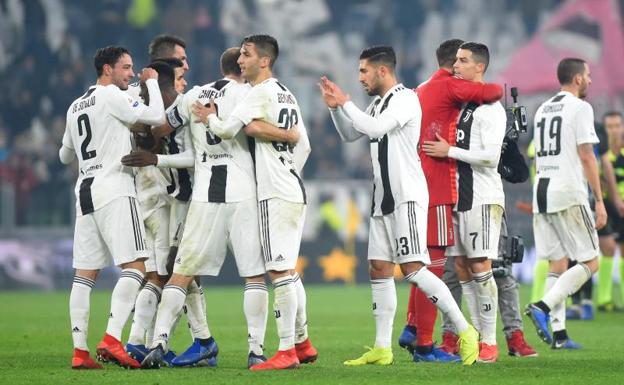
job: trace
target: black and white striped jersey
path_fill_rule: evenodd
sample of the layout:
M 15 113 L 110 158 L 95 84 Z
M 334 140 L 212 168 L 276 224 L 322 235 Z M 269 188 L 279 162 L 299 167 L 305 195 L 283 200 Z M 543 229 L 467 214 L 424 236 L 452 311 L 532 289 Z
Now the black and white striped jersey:
M 568 92 L 562 91 L 539 106 L 534 119 L 534 134 L 536 177 L 533 189 L 533 213 L 549 213 L 561 211 L 574 205 L 588 204 L 588 186 L 580 158 L 578 154 L 578 145 L 589 143 L 594 144 L 599 142 L 594 126 L 594 113 L 591 105 Z
M 255 167 L 257 186 L 257 196 L 259 201 L 273 198 L 277 198 L 296 203 L 306 203 L 306 193 L 300 174 L 310 149 L 306 130 L 297 101 L 293 94 L 275 78 L 270 78 L 252 87 L 242 102 L 235 107 L 231 116 L 246 125 L 255 119 L 263 121 L 286 130 L 297 124 L 300 135 L 300 141 L 294 149 L 284 142 L 266 141 L 255 139 L 250 147 Z
M 506 124 L 506 114 L 502 104 L 497 103 L 478 105 L 474 103 L 469 103 L 462 109 L 457 127 L 455 147 L 451 147 L 448 156 L 457 160 L 458 201 L 455 210 L 460 211 L 467 211 L 479 205 L 496 204 L 504 207 L 504 192 L 501 177 L 497 170 Z
M 370 138 L 370 147 L 373 169 L 373 196 L 371 210 L 371 216 L 382 216 L 392 213 L 400 204 L 411 201 L 415 202 L 422 208 L 427 209 L 429 196 L 426 181 L 418 153 L 418 144 L 420 132 L 422 113 L 417 94 L 413 90 L 405 88 L 401 83 L 386 92 L 383 97 L 377 96 L 367 108 L 366 113 L 374 117 L 390 116 L 398 123 L 397 127 L 379 138 Z
M 71 104 L 66 115 L 66 129 L 62 141 L 64 147 L 74 150 L 78 158 L 79 174 L 75 189 L 76 197 L 76 211 L 78 216 L 85 215 L 97 210 L 118 197 L 125 196 L 137 196 L 132 169 L 121 164 L 121 157 L 131 152 L 131 134 L 128 127 L 136 122 L 147 107 L 114 85 L 94 85 L 83 95 Z
M 193 189 L 192 170 L 185 168 L 170 168 L 165 171 L 169 173 L 169 184 L 167 187 L 167 191 L 170 196 L 180 201 L 185 202 L 190 201 Z M 192 146 L 191 139 L 190 130 L 187 125 L 172 126 L 175 129 L 170 134 L 162 138 L 164 145 L 164 151 L 166 155 L 173 155 L 181 153 Z M 184 99 L 184 95 L 178 95 L 176 101 L 165 111 L 167 118 L 173 114 L 177 113 L 178 106 Z
M 168 123 L 177 130 L 187 129 L 190 133 L 194 155 L 194 182 L 192 200 L 206 202 L 238 202 L 256 197 L 256 185 L 253 162 L 249 150 L 247 137 L 242 130 L 236 134 L 234 138 L 225 140 L 215 135 L 202 122 L 194 122 L 195 118 L 192 114 L 192 105 L 197 101 L 205 105 L 213 98 L 217 107 L 217 114 L 220 119 L 227 119 L 236 106 L 250 90 L 251 86 L 225 78 L 200 87 L 197 86 L 188 91 L 167 115 Z

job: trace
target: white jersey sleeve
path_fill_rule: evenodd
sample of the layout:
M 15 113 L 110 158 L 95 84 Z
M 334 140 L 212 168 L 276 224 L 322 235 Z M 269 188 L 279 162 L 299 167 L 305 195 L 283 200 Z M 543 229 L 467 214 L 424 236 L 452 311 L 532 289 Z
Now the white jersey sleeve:
M 580 105 L 576 113 L 575 120 L 576 141 L 577 145 L 588 143 L 594 144 L 600 142 L 595 131 L 594 122 L 594 114 L 593 109 L 589 103 L 583 101 Z
M 231 115 L 231 118 L 235 118 L 241 121 L 245 126 L 255 119 L 260 119 L 265 116 L 264 109 L 267 104 L 270 103 L 271 99 L 267 92 L 267 87 L 253 87 L 247 94 L 243 100 L 234 110 Z
M 153 125 L 163 124 L 164 120 L 164 110 L 163 103 L 157 81 L 153 79 L 149 79 L 146 83 L 150 98 L 150 106 L 145 105 L 140 101 L 133 98 L 115 86 L 108 86 L 109 97 L 107 98 L 110 113 L 125 124 L 131 125 L 138 122 Z

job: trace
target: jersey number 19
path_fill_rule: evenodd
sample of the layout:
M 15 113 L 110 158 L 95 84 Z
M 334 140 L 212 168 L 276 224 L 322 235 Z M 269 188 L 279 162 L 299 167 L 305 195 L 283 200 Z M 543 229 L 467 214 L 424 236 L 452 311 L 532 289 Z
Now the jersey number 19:
M 539 139 L 539 150 L 535 153 L 539 157 L 560 155 L 561 149 L 561 136 L 562 118 L 559 116 L 555 116 L 550 119 L 550 124 L 547 124 L 547 119 L 543 118 L 536 124 L 540 134 Z M 548 138 L 546 138 L 546 128 L 548 125 Z

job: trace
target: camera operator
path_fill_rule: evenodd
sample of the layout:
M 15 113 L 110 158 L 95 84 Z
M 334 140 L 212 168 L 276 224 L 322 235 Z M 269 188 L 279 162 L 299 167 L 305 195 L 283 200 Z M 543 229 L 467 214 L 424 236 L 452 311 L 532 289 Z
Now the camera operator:
M 498 291 L 498 302 L 509 354 L 514 356 L 525 357 L 537 357 L 537 352 L 525 341 L 519 299 L 519 287 L 518 283 L 511 273 L 511 263 L 522 261 L 524 246 L 520 237 L 513 237 L 508 248 L 508 236 L 506 218 L 503 214 L 499 243 L 499 259 L 493 262 L 493 271 Z M 504 180 L 510 183 L 523 183 L 529 178 L 529 171 L 526 161 L 520 152 L 516 141 L 523 128 L 516 125 L 519 118 L 508 109 L 508 123 L 498 168 L 498 172 Z M 454 268 L 454 258 L 448 258 L 443 276 L 443 280 L 448 286 L 457 302 L 461 304 L 461 287 Z M 452 326 L 445 316 L 443 319 L 443 335 L 454 333 Z M 448 348 L 450 344 L 446 340 L 442 348 Z

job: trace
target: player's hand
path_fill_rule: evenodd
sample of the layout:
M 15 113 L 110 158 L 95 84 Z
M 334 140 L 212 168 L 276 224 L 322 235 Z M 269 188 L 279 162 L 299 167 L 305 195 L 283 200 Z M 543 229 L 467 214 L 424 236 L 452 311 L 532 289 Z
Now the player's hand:
M 598 230 L 602 229 L 606 224 L 607 222 L 607 213 L 604 205 L 604 201 L 601 200 L 596 202 L 595 207 L 596 219 L 595 224 L 595 228 Z
M 429 156 L 433 157 L 440 158 L 448 157 L 448 154 L 450 146 L 446 140 L 437 133 L 436 134 L 437 141 L 424 141 L 422 148 L 425 153 Z
M 296 124 L 291 127 L 291 128 L 287 130 L 288 137 L 287 141 L 289 145 L 291 148 L 295 146 L 299 142 L 300 136 L 300 132 L 297 125 Z
M 344 93 L 336 84 L 327 78 L 328 77 L 322 76 L 319 85 L 321 89 L 322 95 L 325 102 L 327 106 L 331 108 L 335 108 L 338 106 L 342 106 L 351 99 L 349 95 Z
M 329 85 L 329 81 L 326 76 L 322 76 L 318 84 L 323 100 L 327 106 L 327 107 L 332 108 L 337 108 L 338 106 L 336 99 L 332 93 L 331 94 L 331 89 Z
M 197 123 L 201 122 L 208 125 L 208 116 L 211 114 L 216 114 L 217 112 L 216 106 L 213 99 L 211 99 L 207 105 L 203 105 L 198 101 L 195 102 L 192 107 L 193 113 L 198 118 L 194 121 Z
M 136 150 L 138 151 L 133 151 L 129 154 L 122 157 L 121 162 L 124 166 L 135 167 L 144 167 L 157 164 L 157 156 L 150 152 L 142 150 Z
M 141 72 L 140 78 L 140 82 L 143 83 L 150 79 L 158 79 L 158 72 L 155 70 L 151 68 L 144 68 Z

